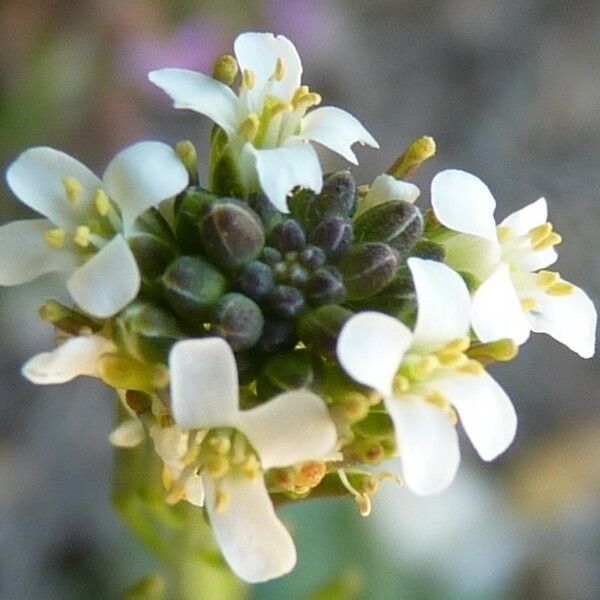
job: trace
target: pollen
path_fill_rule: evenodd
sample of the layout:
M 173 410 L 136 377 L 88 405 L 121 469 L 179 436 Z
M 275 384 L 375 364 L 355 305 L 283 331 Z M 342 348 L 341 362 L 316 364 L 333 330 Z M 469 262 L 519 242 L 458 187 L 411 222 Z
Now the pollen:
M 437 391 L 432 391 L 425 397 L 426 401 L 443 410 L 446 411 L 450 410 L 451 406 L 449 401 L 441 392 Z
M 546 271 L 544 270 L 537 273 L 535 282 L 537 287 L 546 288 L 552 286 L 560 281 L 560 276 L 558 272 Z
M 435 355 L 429 355 L 422 358 L 418 363 L 414 365 L 411 371 L 412 376 L 417 379 L 425 379 L 429 377 L 440 365 L 440 361 Z
M 253 141 L 258 133 L 260 122 L 258 116 L 254 113 L 252 113 L 239 125 L 238 129 L 238 133 L 249 141 Z
M 575 286 L 569 282 L 563 281 L 559 281 L 548 288 L 546 291 L 547 294 L 553 296 L 568 296 L 572 294 L 575 290 Z
M 102 189 L 98 189 L 95 193 L 93 197 L 93 204 L 96 211 L 100 216 L 105 217 L 109 213 L 110 207 L 110 202 L 108 197 L 106 193 Z
M 512 231 L 510 227 L 504 226 L 498 226 L 497 229 L 497 233 L 498 239 L 500 242 L 504 242 L 511 238 L 512 236 Z
M 214 504 L 215 511 L 219 514 L 223 513 L 227 509 L 229 505 L 231 500 L 230 496 L 228 492 L 222 489 L 217 489 L 215 493 Z
M 59 249 L 63 247 L 66 233 L 64 229 L 60 228 L 48 230 L 43 233 L 44 240 L 51 248 Z
M 216 454 L 223 455 L 227 454 L 231 449 L 231 441 L 228 437 L 224 436 L 218 436 L 211 439 L 209 443 L 211 448 Z
M 244 69 L 242 76 L 242 89 L 249 90 L 253 89 L 255 85 L 256 81 L 256 77 L 254 71 L 248 69 Z
M 445 346 L 444 350 L 451 351 L 459 352 L 463 352 L 467 350 L 470 346 L 470 338 L 467 336 L 465 336 L 451 341 Z
M 462 351 L 450 350 L 445 349 L 437 353 L 437 356 L 441 364 L 448 367 L 456 367 L 461 366 L 465 362 L 466 358 L 465 354 Z
M 539 305 L 538 301 L 533 298 L 524 298 L 520 300 L 521 307 L 522 307 L 524 311 L 528 312 L 539 309 Z
M 394 378 L 393 385 L 393 391 L 394 395 L 398 396 L 403 393 L 407 392 L 410 388 L 410 382 L 408 378 L 402 375 L 398 375 Z
M 81 183 L 75 178 L 71 176 L 68 176 L 63 179 L 63 184 L 65 191 L 66 196 L 69 202 L 74 205 L 80 201 L 83 191 L 83 187 Z
M 286 66 L 284 60 L 280 57 L 278 57 L 275 66 L 273 73 L 270 80 L 281 81 L 285 77 L 286 71 Z
M 73 238 L 73 242 L 82 248 L 87 248 L 90 244 L 90 234 L 91 232 L 89 226 L 82 225 L 77 227 Z
M 230 470 L 230 462 L 226 457 L 218 455 L 210 455 L 206 460 L 206 469 L 210 476 L 217 480 L 222 477 Z

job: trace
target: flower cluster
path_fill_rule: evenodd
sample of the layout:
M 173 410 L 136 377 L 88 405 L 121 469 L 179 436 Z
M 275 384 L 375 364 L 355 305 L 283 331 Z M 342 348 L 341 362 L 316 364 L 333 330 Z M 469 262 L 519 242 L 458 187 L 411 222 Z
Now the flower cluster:
M 586 293 L 547 269 L 557 258 L 555 247 L 561 240 L 549 223 L 543 198 L 495 224 L 495 202 L 488 188 L 475 176 L 454 169 L 441 172 L 431 182 L 431 210 L 417 208 L 418 188 L 404 179 L 436 150 L 430 137 L 416 140 L 389 170 L 367 185 L 357 185 L 349 170 L 323 174 L 312 142 L 320 143 L 354 163 L 353 143 L 378 145 L 355 117 L 335 107 L 314 108 L 322 98 L 301 83 L 302 66 L 294 47 L 285 37 L 246 32 L 235 40 L 235 57 L 225 56 L 215 65 L 214 78 L 177 68 L 151 72 L 150 80 L 169 94 L 177 107 L 194 110 L 213 119 L 208 184 L 200 187 L 195 146 L 186 140 L 173 148 L 158 142 L 141 142 L 118 153 L 100 179 L 75 159 L 49 147 L 28 149 L 8 168 L 7 181 L 15 196 L 46 218 L 14 222 L 0 227 L 0 284 L 13 286 L 49 272 L 64 272 L 73 307 L 48 299 L 39 311 L 59 332 L 60 346 L 29 359 L 22 373 L 36 384 L 62 383 L 82 374 L 100 378 L 115 389 L 128 416 L 109 436 L 115 445 L 129 447 L 148 442 L 162 462 L 165 503 L 184 501 L 204 508 L 227 564 L 244 580 L 257 583 L 289 572 L 296 562 L 294 543 L 274 510 L 278 503 L 325 495 L 351 495 L 365 515 L 381 480 L 394 475 L 371 468 L 399 455 L 403 464 L 401 478 L 414 494 L 435 494 L 451 484 L 460 460 L 457 430 L 458 421 L 480 456 L 488 462 L 506 450 L 515 435 L 517 417 L 509 397 L 485 369 L 489 362 L 511 360 L 532 331 L 546 332 L 586 359 L 594 354 L 596 311 Z

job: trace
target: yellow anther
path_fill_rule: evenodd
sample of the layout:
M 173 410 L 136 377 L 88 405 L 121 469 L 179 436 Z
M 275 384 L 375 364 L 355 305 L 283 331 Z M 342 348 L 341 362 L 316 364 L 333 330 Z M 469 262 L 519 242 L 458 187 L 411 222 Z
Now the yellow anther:
M 322 100 L 322 98 L 320 94 L 313 92 L 309 92 L 299 98 L 294 106 L 296 109 L 307 110 L 313 106 L 316 106 L 320 104 Z
M 400 179 L 405 178 L 414 172 L 422 163 L 435 155 L 436 151 L 436 144 L 434 139 L 429 136 L 424 136 L 414 140 L 398 158 L 394 162 L 387 171 L 388 174 Z
M 231 498 L 228 492 L 222 489 L 217 489 L 215 493 L 214 504 L 215 511 L 219 514 L 224 512 L 228 507 L 230 503 Z
M 457 367 L 463 364 L 467 360 L 466 356 L 463 352 L 444 349 L 436 354 L 441 364 L 448 367 Z
M 255 455 L 251 453 L 250 457 L 249 455 L 241 468 L 243 474 L 246 478 L 251 480 L 256 478 L 260 471 L 260 465 Z
M 426 401 L 445 411 L 449 410 L 452 407 L 449 401 L 441 392 L 437 391 L 432 391 L 425 397 Z
M 497 233 L 498 239 L 501 243 L 502 242 L 506 241 L 512 237 L 512 231 L 510 227 L 506 226 L 498 226 L 497 229 Z
M 475 360 L 469 360 L 467 363 L 457 369 L 459 373 L 470 375 L 482 375 L 485 371 L 485 370 L 482 364 Z
M 162 474 L 162 481 L 164 488 L 168 491 L 172 488 L 173 484 L 174 481 L 170 471 L 165 467 L 163 467 Z
M 274 104 L 271 110 L 270 114 L 271 118 L 281 113 L 292 110 L 293 107 L 292 107 L 291 103 L 287 102 L 276 102 L 278 103 Z
M 444 346 L 444 350 L 450 351 L 463 352 L 467 350 L 470 346 L 471 341 L 467 335 L 463 337 L 454 339 Z
M 305 487 L 310 489 L 316 487 L 321 482 L 327 471 L 327 466 L 323 461 L 310 461 L 303 463 L 297 467 L 297 475 L 296 486 Z
M 417 363 L 413 366 L 411 370 L 411 374 L 414 378 L 419 379 L 426 379 L 432 374 L 434 370 L 440 366 L 440 361 L 435 355 L 429 355 L 424 357 Z
M 270 80 L 281 81 L 285 76 L 286 70 L 286 66 L 284 60 L 280 57 L 278 57 L 275 66 L 273 73 Z
M 394 378 L 393 385 L 393 392 L 396 397 L 402 394 L 407 392 L 410 388 L 410 382 L 408 378 L 402 375 L 398 375 Z
M 544 270 L 537 273 L 535 283 L 537 287 L 546 288 L 552 286 L 560 281 L 560 276 L 558 272 L 546 271 Z
M 470 347 L 468 351 L 469 358 L 474 359 L 484 365 L 497 361 L 507 361 L 512 359 L 517 355 L 519 346 L 513 340 L 505 338 L 497 341 L 475 345 Z
M 532 247 L 534 247 L 546 239 L 550 234 L 553 228 L 552 224 L 547 222 L 532 229 L 529 233 Z
M 174 484 L 167 497 L 165 501 L 167 504 L 172 505 L 176 504 L 185 498 L 185 489 L 182 485 L 178 484 Z
M 218 455 L 212 455 L 207 458 L 206 463 L 206 469 L 210 476 L 216 479 L 223 477 L 230 469 L 230 463 L 228 459 L 224 456 Z
M 552 231 L 546 238 L 542 240 L 536 244 L 532 246 L 535 251 L 540 251 L 545 250 L 549 248 L 562 242 L 562 237 L 558 234 Z
M 366 417 L 368 413 L 370 404 L 369 400 L 365 395 L 358 392 L 347 392 L 340 401 L 340 404 L 342 408 L 343 414 L 346 420 L 352 423 L 358 422 Z
M 57 249 L 63 247 L 66 233 L 64 229 L 59 228 L 55 229 L 48 230 L 43 233 L 43 237 L 46 243 L 51 247 Z
M 182 458 L 182 462 L 184 466 L 188 466 L 196 462 L 199 456 L 200 452 L 200 446 L 196 445 L 188 450 Z
M 256 78 L 254 71 L 248 69 L 244 69 L 242 76 L 242 88 L 247 90 L 251 90 L 255 86 Z
M 93 197 L 93 204 L 98 214 L 103 217 L 109 213 L 111 207 L 110 205 L 110 201 L 107 194 L 102 189 L 98 189 L 95 193 Z
M 257 134 L 259 129 L 260 122 L 258 117 L 255 113 L 251 113 L 239 126 L 238 129 L 238 133 L 249 141 L 253 141 Z
M 63 184 L 65 192 L 67 198 L 71 204 L 76 204 L 80 201 L 83 191 L 83 187 L 81 183 L 75 178 L 71 176 L 68 176 L 63 179 Z
M 189 140 L 178 141 L 175 147 L 175 152 L 192 178 L 192 179 L 197 178 L 198 166 L 197 168 L 198 158 L 197 151 L 193 143 Z
M 569 282 L 563 281 L 559 281 L 551 286 L 544 291 L 549 295 L 554 296 L 567 296 L 572 294 L 575 290 L 575 286 Z
M 231 85 L 234 81 L 239 69 L 236 59 L 230 55 L 223 55 L 217 59 L 213 67 L 213 77 L 226 85 Z
M 539 305 L 538 301 L 533 298 L 522 298 L 520 301 L 521 306 L 525 312 L 536 310 L 538 309 Z
M 223 455 L 227 454 L 231 449 L 231 441 L 229 437 L 223 436 L 218 436 L 210 439 L 209 444 L 211 448 L 216 454 Z
M 291 102 L 294 107 L 294 109 L 297 105 L 299 100 L 304 96 L 309 93 L 309 87 L 305 85 L 300 85 L 294 92 L 292 97 Z
M 90 243 L 90 236 L 89 238 L 91 232 L 89 227 L 83 225 L 77 227 L 73 239 L 74 243 L 83 248 L 87 248 Z

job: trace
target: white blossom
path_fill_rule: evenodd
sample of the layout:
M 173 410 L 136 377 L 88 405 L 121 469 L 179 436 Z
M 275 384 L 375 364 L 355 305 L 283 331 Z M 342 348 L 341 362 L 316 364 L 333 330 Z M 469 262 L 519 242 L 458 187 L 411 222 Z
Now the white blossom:
M 307 390 L 299 390 L 283 393 L 252 409 L 240 410 L 238 379 L 234 355 L 227 343 L 218 337 L 180 341 L 171 350 L 169 361 L 171 380 L 171 410 L 178 430 L 216 430 L 214 441 L 220 447 L 216 456 L 220 461 L 218 465 L 204 464 L 201 457 L 199 467 L 206 495 L 206 506 L 215 536 L 229 565 L 243 579 L 250 582 L 264 581 L 287 573 L 294 567 L 296 556 L 293 541 L 276 514 L 264 482 L 263 473 L 272 467 L 283 467 L 328 456 L 334 451 L 337 439 L 335 426 L 322 399 Z M 240 433 L 219 434 L 223 431 Z
M 116 313 L 137 296 L 140 284 L 140 274 L 134 257 L 125 239 L 136 218 L 144 211 L 175 195 L 187 186 L 188 173 L 171 148 L 159 142 L 142 142 L 122 150 L 108 166 L 101 180 L 80 162 L 64 153 L 48 147 L 36 147 L 26 151 L 8 168 L 7 181 L 13 192 L 22 202 L 47 218 L 17 221 L 0 227 L 0 285 L 16 285 L 50 272 L 63 271 L 69 274 L 67 286 L 74 301 L 87 312 L 99 317 L 107 317 Z
M 405 202 L 414 203 L 420 195 L 420 191 L 417 186 L 409 182 L 399 180 L 392 176 L 387 174 L 382 174 L 375 178 L 367 193 L 364 197 L 359 199 L 357 207 L 353 218 L 356 218 L 367 210 L 376 206 L 387 202 L 400 200 Z
M 408 262 L 417 294 L 418 312 L 414 332 L 393 317 L 378 312 L 362 312 L 351 317 L 343 327 L 338 338 L 337 355 L 341 365 L 353 379 L 379 391 L 394 425 L 406 485 L 415 493 L 424 495 L 441 491 L 453 481 L 460 459 L 457 436 L 454 423 L 456 411 L 467 434 L 482 459 L 490 461 L 506 449 L 515 435 L 516 417 L 512 404 L 503 390 L 479 363 L 468 358 L 465 353 L 469 346 L 469 293 L 460 276 L 446 265 L 433 261 L 411 258 Z
M 548 221 L 547 202 L 543 197 L 512 214 L 497 225 L 494 218 L 496 203 L 488 187 L 474 175 L 458 170 L 445 170 L 433 178 L 431 191 L 432 205 L 437 219 L 447 228 L 458 233 L 440 238 L 447 250 L 447 263 L 458 270 L 469 271 L 477 277 L 481 283 L 473 295 L 472 325 L 480 340 L 486 342 L 509 337 L 519 344 L 525 343 L 531 331 L 547 333 L 584 358 L 589 358 L 594 355 L 597 314 L 592 302 L 584 291 L 561 278 L 559 273 L 545 270 L 559 258 L 554 248 L 562 240 Z
M 227 134 L 229 148 L 235 158 L 244 187 L 250 192 L 261 189 L 279 210 L 287 212 L 286 196 L 295 186 L 303 186 L 318 192 L 322 185 L 322 172 L 316 152 L 309 142 L 316 142 L 343 156 L 348 161 L 356 164 L 356 157 L 350 146 L 357 142 L 378 148 L 377 142 L 356 118 L 341 109 L 329 106 L 306 112 L 320 103 L 321 97 L 301 84 L 302 66 L 296 49 L 287 38 L 269 33 L 248 32 L 238 36 L 234 45 L 235 55 L 242 73 L 242 82 L 237 96 L 230 87 L 206 75 L 183 69 L 164 69 L 151 72 L 148 78 L 172 98 L 176 108 L 190 109 L 209 117 Z

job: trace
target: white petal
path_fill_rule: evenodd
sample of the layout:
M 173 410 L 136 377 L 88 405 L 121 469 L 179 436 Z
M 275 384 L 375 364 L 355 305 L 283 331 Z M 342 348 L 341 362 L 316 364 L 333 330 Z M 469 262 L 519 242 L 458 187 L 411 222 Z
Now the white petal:
M 152 206 L 156 206 L 162 201 L 176 195 L 187 186 L 189 177 L 186 169 L 171 147 L 163 143 L 149 141 L 135 144 L 125 149 L 115 156 L 104 173 L 103 180 L 107 192 L 120 208 L 126 232 L 140 214 Z
M 336 428 L 325 403 L 319 396 L 306 390 L 298 390 L 284 393 L 275 397 L 268 402 L 250 410 L 242 412 L 239 418 L 239 427 L 245 434 L 257 452 L 263 469 L 287 466 L 310 460 L 324 459 L 335 450 L 337 439 Z
M 292 570 L 296 562 L 296 552 L 292 538 L 277 516 L 261 475 L 251 480 L 237 476 L 225 476 L 216 483 L 209 477 L 205 477 L 206 505 L 215 537 L 228 564 L 240 578 L 250 583 L 259 583 L 285 574 Z M 215 485 L 229 497 L 229 505 L 221 512 L 215 511 Z
M 558 255 L 554 248 L 550 247 L 543 250 L 527 250 L 517 257 L 515 261 L 516 266 L 524 271 L 532 272 L 549 267 L 557 261 Z
M 474 293 L 471 312 L 471 319 L 473 328 L 479 339 L 483 342 L 489 342 L 505 338 L 510 338 L 520 345 L 528 339 L 530 332 L 530 327 L 509 274 L 509 267 L 502 263 L 497 269 Z
M 524 235 L 532 229 L 547 222 L 548 216 L 547 201 L 543 198 L 539 198 L 538 200 L 513 213 L 502 221 L 501 226 L 510 228 L 513 235 L 517 236 Z
M 552 296 L 542 292 L 534 297 L 539 302 L 539 309 L 528 313 L 529 322 L 533 331 L 546 333 L 569 348 L 583 358 L 590 358 L 594 356 L 597 320 L 597 312 L 590 298 L 582 289 L 575 287 L 574 292 L 567 296 Z
M 199 507 L 203 507 L 205 502 L 205 489 L 203 480 L 201 476 L 194 473 L 185 480 L 184 486 L 185 492 L 185 497 L 188 502 Z
M 309 188 L 316 192 L 320 192 L 322 185 L 322 173 L 318 158 L 315 151 L 309 143 L 300 142 L 273 149 L 253 150 L 256 162 L 256 168 L 260 185 L 263 191 L 278 210 L 288 213 L 286 196 L 295 186 L 301 186 Z
M 150 72 L 148 76 L 149 80 L 163 90 L 173 99 L 175 108 L 191 109 L 208 117 L 223 129 L 229 136 L 237 127 L 237 115 L 238 99 L 234 92 L 226 85 L 206 75 L 185 69 L 168 68 Z
M 184 467 L 182 460 L 188 448 L 189 433 L 180 429 L 176 426 L 163 427 L 155 426 L 150 426 L 149 433 L 154 443 L 155 452 L 169 469 L 174 478 L 178 478 Z
M 82 309 L 91 314 L 102 318 L 106 318 L 117 313 L 136 297 L 140 286 L 140 276 L 136 261 L 125 239 L 121 235 L 117 235 L 89 260 L 75 271 L 67 283 L 67 288 L 73 299 Z
M 505 392 L 489 374 L 485 373 L 481 375 L 459 375 L 432 382 L 431 387 L 435 388 L 448 398 L 458 413 L 461 423 L 475 448 L 483 460 L 490 461 L 506 450 L 513 440 L 516 432 L 517 419 L 513 405 Z
M 437 493 L 448 487 L 454 479 L 460 460 L 457 434 L 449 415 L 420 397 L 411 395 L 403 395 L 399 398 L 390 398 L 386 400 L 386 407 L 393 421 L 402 464 L 403 477 L 408 488 L 418 495 L 428 495 Z
M 477 177 L 464 171 L 449 169 L 437 174 L 432 181 L 431 188 L 431 203 L 436 216 L 443 225 L 452 230 L 475 235 L 493 240 L 497 239 L 496 226 L 493 214 L 495 209 L 496 203 L 488 187 Z
M 453 340 L 463 337 L 468 334 L 470 323 L 470 314 L 471 302 L 468 290 L 460 275 L 444 264 L 435 261 L 412 258 L 407 261 L 412 274 L 417 297 L 418 306 L 417 319 L 413 334 L 413 346 L 423 350 L 436 350 Z
M 337 356 L 340 363 L 349 376 L 358 382 L 378 390 L 381 394 L 386 396 L 391 394 L 393 379 L 400 365 L 405 352 L 411 345 L 412 335 L 409 329 L 397 319 L 381 313 L 373 312 L 362 312 L 351 317 L 344 325 L 338 337 L 337 348 Z
M 145 437 L 144 429 L 142 423 L 136 418 L 129 418 L 118 425 L 109 435 L 109 440 L 112 445 L 122 448 L 130 448 L 135 447 L 141 443 Z
M 68 227 L 79 225 L 84 219 L 92 197 L 98 188 L 102 187 L 102 182 L 86 166 L 63 152 L 47 147 L 35 147 L 23 152 L 9 168 L 7 172 L 7 182 L 14 193 L 23 203 L 45 216 L 58 225 Z M 67 198 L 63 181 L 65 177 L 75 177 L 84 188 L 78 203 L 70 203 Z
M 367 210 L 380 204 L 395 200 L 400 200 L 411 203 L 414 203 L 420 194 L 419 188 L 415 185 L 411 183 L 399 180 L 390 175 L 382 174 L 375 178 L 366 196 L 359 200 L 358 206 L 354 216 L 355 218 Z
M 380 147 L 372 136 L 356 118 L 342 109 L 327 106 L 311 111 L 302 119 L 301 130 L 298 137 L 319 143 L 342 156 L 351 163 L 357 164 L 357 158 L 351 148 L 352 144 L 358 142 L 376 148 Z
M 101 336 L 91 335 L 71 338 L 51 352 L 44 352 L 33 357 L 22 367 L 22 374 L 31 382 L 42 385 L 60 383 L 64 383 L 73 379 L 78 376 L 88 376 L 99 377 L 98 366 L 98 360 L 103 354 L 114 352 L 116 348 L 112 342 Z
M 45 231 L 55 228 L 54 224 L 45 218 L 12 222 L 0 227 L 0 285 L 15 285 L 30 281 L 41 275 L 51 272 L 69 270 L 75 267 L 77 263 L 75 255 L 66 250 L 50 248 L 44 240 L 43 235 Z
M 172 348 L 169 358 L 169 365 L 171 384 L 171 400 L 173 416 L 177 425 L 185 429 L 233 425 L 236 421 L 239 410 L 238 401 L 238 377 L 235 359 L 231 348 L 223 339 L 215 338 L 193 339 L 178 342 Z
M 445 262 L 447 264 L 457 271 L 465 271 L 471 273 L 481 281 L 485 280 L 496 268 L 501 260 L 502 252 L 501 247 L 497 240 L 491 240 L 473 235 L 457 233 L 442 242 L 446 251 Z
M 260 111 L 264 93 L 268 92 L 284 101 L 289 101 L 301 82 L 302 68 L 301 61 L 295 47 L 288 39 L 281 35 L 275 36 L 271 33 L 246 32 L 236 38 L 234 45 L 235 55 L 241 71 L 248 69 L 254 72 L 255 78 L 254 88 L 250 92 L 250 100 L 254 111 Z M 285 71 L 282 81 L 268 81 L 273 74 L 278 57 L 283 60 Z

